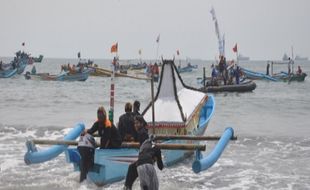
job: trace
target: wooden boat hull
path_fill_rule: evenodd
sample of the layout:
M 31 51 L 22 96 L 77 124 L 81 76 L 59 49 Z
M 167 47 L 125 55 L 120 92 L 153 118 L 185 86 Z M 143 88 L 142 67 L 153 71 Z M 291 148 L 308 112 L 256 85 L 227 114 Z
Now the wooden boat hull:
M 294 74 L 288 75 L 288 73 L 284 72 L 283 72 L 273 75 L 273 77 L 286 82 L 287 81 L 289 82 L 294 81 L 298 81 L 300 82 L 305 80 L 305 78 L 307 75 L 306 73 L 298 74 Z
M 0 78 L 9 78 L 13 76 L 17 73 L 17 69 L 15 68 L 16 69 L 12 69 L 1 71 L 0 72 Z
M 95 165 L 88 174 L 88 178 L 95 183 L 100 186 L 118 181 L 119 181 L 125 178 L 129 164 L 137 160 L 138 154 L 138 149 L 133 149 L 122 148 L 118 149 L 96 149 L 95 154 Z M 214 112 L 215 103 L 213 96 L 208 96 L 208 99 L 203 102 L 192 119 L 188 124 L 195 126 L 190 133 L 194 136 L 199 136 L 203 135 Z M 180 161 L 193 154 L 193 151 L 177 150 L 162 150 L 164 165 L 166 166 L 170 166 Z M 67 149 L 66 154 L 66 158 L 68 162 L 73 164 L 75 171 L 79 171 L 79 155 L 77 149 L 73 148 L 74 149 Z M 193 141 L 189 140 L 170 140 L 163 143 L 193 143 Z
M 256 86 L 256 83 L 252 81 L 248 81 L 243 83 L 230 85 L 211 86 L 209 86 L 200 88 L 201 91 L 204 92 L 249 92 L 255 90 Z
M 25 78 L 28 80 L 34 80 L 51 81 L 86 81 L 88 78 L 89 74 L 87 71 L 85 72 L 73 74 L 66 74 L 66 73 L 59 75 L 51 75 L 48 73 L 44 73 L 32 75 L 33 74 L 27 73 L 25 74 Z
M 266 80 L 273 81 L 277 81 L 279 80 L 273 77 L 262 73 L 256 72 L 243 68 L 241 68 L 242 72 L 245 76 L 246 78 L 254 80 Z

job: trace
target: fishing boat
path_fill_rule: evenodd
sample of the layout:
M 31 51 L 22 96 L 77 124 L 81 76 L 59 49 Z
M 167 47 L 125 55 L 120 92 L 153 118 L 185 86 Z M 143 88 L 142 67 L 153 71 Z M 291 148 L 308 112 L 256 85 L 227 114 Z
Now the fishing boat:
M 94 72 L 91 73 L 91 76 L 110 77 L 111 77 L 113 72 L 114 71 L 104 68 L 90 66 L 89 68 L 94 69 Z M 126 73 L 118 72 L 114 72 L 116 78 L 117 77 L 123 77 L 135 79 L 144 80 L 150 80 L 150 78 L 143 73 L 144 74 L 135 74 L 137 75 Z
M 204 139 L 203 135 L 214 112 L 215 103 L 214 98 L 185 85 L 182 80 L 172 60 L 164 60 L 158 90 L 154 100 L 149 103 L 142 114 L 148 123 L 149 133 L 155 135 L 155 137 L 163 137 L 160 142 L 154 145 L 162 148 L 163 160 L 166 167 L 174 164 L 190 156 L 196 151 L 196 156 L 193 165 L 193 171 L 197 173 L 208 168 L 214 164 L 221 154 L 229 140 L 233 138 L 233 128 L 227 128 L 221 138 L 215 138 L 219 141 L 211 153 L 204 159 L 200 151 L 204 149 L 198 143 L 192 144 L 197 138 Z M 125 178 L 129 164 L 137 160 L 139 150 L 136 148 L 128 148 L 129 144 L 123 143 L 122 148 L 112 149 L 95 149 L 94 166 L 88 174 L 88 178 L 99 186 L 119 181 Z M 52 159 L 56 157 L 64 150 L 67 162 L 73 164 L 75 172 L 79 170 L 80 156 L 76 148 L 67 148 L 68 145 L 76 145 L 77 142 L 68 141 L 62 142 L 58 141 L 56 145 L 44 151 L 38 151 L 34 144 L 40 141 L 28 140 L 26 144 L 28 150 L 24 158 L 26 164 L 31 164 L 44 162 Z M 84 124 L 79 122 L 63 140 L 71 140 L 77 138 L 79 133 L 84 130 Z M 176 144 L 181 144 L 178 149 L 172 147 Z M 44 141 L 47 145 L 51 142 Z
M 257 72 L 241 67 L 241 70 L 245 77 L 249 79 L 256 80 L 264 80 L 273 81 L 277 81 L 279 80 L 269 75 L 267 75 L 263 73 Z
M 250 59 L 250 57 L 242 55 L 240 52 L 237 57 L 237 60 L 240 61 L 249 61 Z
M 9 78 L 13 76 L 17 73 L 17 68 L 13 69 L 3 70 L 0 71 L 0 78 Z
M 44 56 L 43 55 L 39 55 L 39 57 L 32 57 L 33 62 L 40 63 L 42 62 Z
M 248 81 L 244 80 L 246 81 L 240 82 L 240 84 L 221 85 L 214 86 L 208 85 L 199 89 L 203 92 L 238 92 L 250 92 L 256 89 L 256 83 L 250 80 Z
M 294 61 L 291 61 L 291 63 L 289 59 L 289 61 L 281 61 L 283 62 L 275 61 L 268 61 L 267 64 L 271 65 L 271 76 L 276 79 L 280 81 L 288 82 L 295 81 L 300 81 L 298 82 L 304 81 L 307 74 L 303 72 L 301 73 L 294 73 Z M 275 65 L 284 65 L 289 67 L 292 72 L 290 73 L 282 71 L 278 72 L 279 73 L 274 73 L 274 69 Z
M 297 55 L 295 57 L 296 62 L 297 61 L 308 61 L 308 57 L 304 57 Z
M 25 79 L 29 80 L 33 80 L 52 81 L 86 81 L 88 78 L 90 70 L 89 69 L 85 69 L 85 70 L 81 72 L 77 72 L 73 74 L 68 72 L 64 72 L 60 74 L 56 75 L 52 75 L 48 73 L 44 73 L 32 74 L 30 72 L 26 72 L 25 77 Z

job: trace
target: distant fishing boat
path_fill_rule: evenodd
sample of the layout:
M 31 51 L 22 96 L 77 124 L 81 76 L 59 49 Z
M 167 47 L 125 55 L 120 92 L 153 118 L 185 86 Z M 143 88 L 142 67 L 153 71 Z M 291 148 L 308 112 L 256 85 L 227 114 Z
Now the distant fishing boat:
M 273 81 L 277 81 L 279 80 L 273 77 L 263 73 L 257 72 L 241 67 L 241 70 L 245 77 L 249 79 L 256 80 L 264 80 Z
M 158 90 L 154 100 L 145 109 L 142 114 L 148 123 L 149 133 L 154 134 L 158 137 L 164 137 L 155 146 L 167 147 L 162 149 L 164 165 L 169 166 L 174 164 L 194 153 L 193 149 L 196 149 L 196 157 L 193 166 L 193 171 L 197 173 L 210 167 L 214 164 L 221 154 L 229 140 L 233 138 L 233 128 L 227 128 L 221 138 L 215 138 L 212 140 L 221 139 L 207 158 L 203 159 L 200 152 L 203 148 L 197 144 L 192 144 L 193 140 L 204 139 L 203 135 L 214 112 L 215 103 L 214 98 L 185 85 L 182 80 L 172 60 L 164 60 Z M 95 152 L 94 166 L 88 174 L 88 179 L 99 185 L 103 185 L 121 180 L 125 178 L 129 164 L 133 162 L 137 159 L 139 150 L 137 148 L 119 148 L 117 149 L 96 149 Z M 28 150 L 24 158 L 26 164 L 41 163 L 57 157 L 61 152 L 65 151 L 67 161 L 73 164 L 75 172 L 79 170 L 80 156 L 76 148 L 71 148 L 67 149 L 67 144 L 76 145 L 75 141 L 58 142 L 56 145 L 44 151 L 38 151 L 34 143 L 40 141 L 36 140 L 30 140 L 26 142 Z M 84 130 L 84 124 L 77 124 L 75 128 L 66 136 L 64 140 L 71 140 L 77 138 L 80 132 Z M 180 144 L 177 149 L 172 148 L 177 144 Z M 123 143 L 123 147 L 128 147 L 129 144 Z M 156 118 L 153 124 L 153 120 L 153 112 Z M 45 140 L 40 143 L 50 143 Z M 154 113 L 151 108 L 154 104 Z
M 189 63 L 184 67 L 179 66 L 178 68 L 177 68 L 179 73 L 190 72 L 194 71 L 192 70 L 197 70 L 198 69 L 198 65 L 192 65 Z
M 289 57 L 288 56 L 285 52 L 282 58 L 283 61 L 287 61 Z
M 0 70 L 0 78 L 9 78 L 15 75 L 16 73 L 17 75 L 17 68 L 13 69 L 3 70 Z
M 66 72 L 56 75 L 52 75 L 48 73 L 44 73 L 32 74 L 30 72 L 26 72 L 25 77 L 25 79 L 29 80 L 33 80 L 52 81 L 86 81 L 88 78 L 91 71 L 90 69 L 85 69 L 84 71 L 80 72 L 72 73 Z
M 250 59 L 250 57 L 245 56 L 240 53 L 239 52 L 237 59 L 239 61 L 249 61 Z
M 303 72 L 298 74 L 294 72 L 294 61 L 286 61 L 282 62 L 274 61 L 268 61 L 267 64 L 271 65 L 271 76 L 276 79 L 282 81 L 287 82 L 296 81 L 300 81 L 298 82 L 304 81 L 307 74 Z M 283 71 L 277 72 L 279 73 L 274 73 L 274 66 L 277 65 L 283 65 L 287 66 L 291 68 L 291 72 L 290 73 Z
M 43 55 L 39 55 L 39 57 L 32 57 L 33 62 L 40 63 L 42 62 L 44 56 Z
M 204 87 L 203 87 L 199 89 L 203 92 L 217 92 L 215 93 L 222 92 L 250 92 L 256 89 L 256 83 L 250 80 L 251 81 L 243 81 L 238 84 L 223 85 L 211 86 L 211 85 Z
M 298 55 L 296 55 L 295 58 L 295 60 L 300 61 L 308 61 L 308 57 L 302 57 Z

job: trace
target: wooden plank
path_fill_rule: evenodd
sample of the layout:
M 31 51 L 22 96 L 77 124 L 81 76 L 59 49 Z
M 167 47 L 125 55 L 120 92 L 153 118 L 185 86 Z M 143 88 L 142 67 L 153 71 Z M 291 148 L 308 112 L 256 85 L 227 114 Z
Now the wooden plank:
M 171 144 L 155 143 L 155 146 L 161 149 L 174 150 L 197 150 L 204 151 L 206 150 L 206 146 L 205 145 L 193 144 Z M 35 144 L 54 145 L 65 145 L 76 146 L 78 145 L 78 141 L 74 141 L 58 140 L 37 139 L 36 139 L 34 139 L 31 141 Z M 138 148 L 140 147 L 139 143 L 135 142 L 123 142 L 121 146 L 123 148 Z M 97 141 L 97 146 L 98 148 L 99 144 Z

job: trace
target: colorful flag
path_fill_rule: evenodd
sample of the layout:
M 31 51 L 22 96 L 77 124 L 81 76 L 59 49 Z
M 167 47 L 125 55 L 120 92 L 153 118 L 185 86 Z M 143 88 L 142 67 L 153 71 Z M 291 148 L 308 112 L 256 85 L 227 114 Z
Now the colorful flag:
M 238 51 L 237 47 L 237 43 L 236 43 L 232 50 L 236 53 Z
M 116 52 L 118 52 L 118 41 L 116 44 L 112 45 L 111 49 L 111 53 Z
M 177 51 L 177 55 L 179 55 L 180 54 L 178 49 Z
M 156 42 L 159 43 L 160 39 L 160 33 L 157 37 Z

